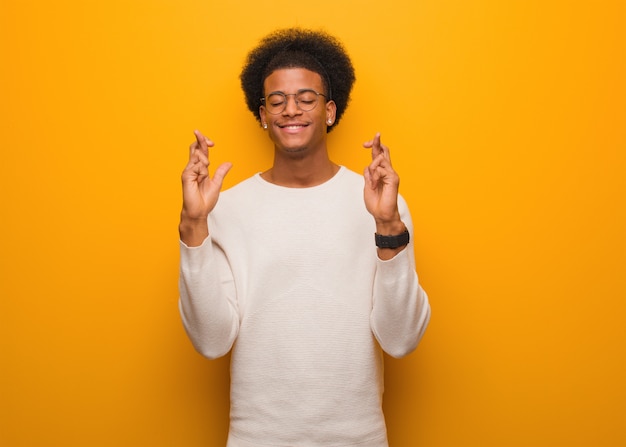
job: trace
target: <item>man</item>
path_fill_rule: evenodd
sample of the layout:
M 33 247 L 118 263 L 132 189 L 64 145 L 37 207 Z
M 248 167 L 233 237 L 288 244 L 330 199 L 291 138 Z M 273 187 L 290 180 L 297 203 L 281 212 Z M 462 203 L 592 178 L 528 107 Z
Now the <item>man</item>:
M 183 206 L 180 225 L 181 248 L 180 311 L 185 328 L 197 351 L 212 359 L 231 351 L 231 414 L 228 447 L 287 446 L 388 446 L 382 406 L 383 380 L 383 350 L 395 357 L 405 356 L 416 347 L 429 321 L 430 307 L 416 275 L 412 242 L 412 222 L 405 202 L 398 194 L 399 179 L 391 165 L 389 151 L 378 135 L 363 145 L 372 150 L 372 162 L 361 176 L 330 161 L 326 135 L 340 119 L 348 103 L 355 75 L 349 58 L 338 40 L 324 33 L 291 28 L 270 34 L 250 54 L 240 76 L 248 106 L 274 143 L 274 165 L 220 194 L 221 184 L 231 165 L 227 162 L 217 168 L 212 178 L 208 174 L 210 140 L 196 130 L 196 141 L 190 146 L 190 159 L 183 173 Z

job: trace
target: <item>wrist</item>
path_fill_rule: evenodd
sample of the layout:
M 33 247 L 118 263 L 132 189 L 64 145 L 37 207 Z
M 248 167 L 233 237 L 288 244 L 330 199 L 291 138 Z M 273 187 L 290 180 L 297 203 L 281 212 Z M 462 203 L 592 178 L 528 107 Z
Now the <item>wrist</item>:
M 397 235 L 403 233 L 407 228 L 405 224 L 398 218 L 397 220 L 387 221 L 376 221 L 376 233 L 378 234 L 387 236 L 392 235 Z
M 407 245 L 409 241 L 409 236 L 407 227 L 399 218 L 389 221 L 376 221 L 376 227 L 375 242 L 378 249 L 379 257 L 384 260 L 390 259 Z
M 188 246 L 200 246 L 209 234 L 208 227 L 207 218 L 197 219 L 185 217 L 183 212 L 179 226 L 179 233 L 181 241 Z

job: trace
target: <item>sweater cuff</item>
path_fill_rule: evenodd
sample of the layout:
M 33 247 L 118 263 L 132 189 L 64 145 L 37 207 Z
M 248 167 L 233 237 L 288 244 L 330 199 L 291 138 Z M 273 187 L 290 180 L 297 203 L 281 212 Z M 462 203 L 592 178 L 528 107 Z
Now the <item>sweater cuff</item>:
M 211 237 L 207 236 L 200 246 L 188 247 L 182 240 L 179 239 L 180 255 L 181 268 L 188 268 L 192 270 L 197 270 L 209 257 L 212 248 Z
M 410 251 L 412 248 L 408 245 L 399 252 L 392 258 L 388 260 L 382 260 L 377 255 L 377 269 L 382 272 L 397 272 L 397 269 L 408 268 L 411 266 Z
M 409 245 L 405 245 L 403 249 L 398 252 L 393 258 L 389 259 L 381 259 L 377 256 L 376 255 L 376 259 L 378 259 L 378 263 L 381 264 L 387 264 L 392 263 L 399 258 L 401 258 L 407 261 L 409 260 L 409 256 L 410 243 Z

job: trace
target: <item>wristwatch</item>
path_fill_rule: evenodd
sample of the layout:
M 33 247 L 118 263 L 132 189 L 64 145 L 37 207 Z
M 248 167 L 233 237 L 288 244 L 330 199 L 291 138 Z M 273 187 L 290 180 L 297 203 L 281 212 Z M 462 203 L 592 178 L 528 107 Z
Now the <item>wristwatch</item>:
M 398 235 L 382 235 L 375 232 L 375 242 L 377 247 L 382 248 L 389 248 L 393 249 L 404 246 L 408 244 L 410 239 L 408 230 L 405 230 L 404 232 Z

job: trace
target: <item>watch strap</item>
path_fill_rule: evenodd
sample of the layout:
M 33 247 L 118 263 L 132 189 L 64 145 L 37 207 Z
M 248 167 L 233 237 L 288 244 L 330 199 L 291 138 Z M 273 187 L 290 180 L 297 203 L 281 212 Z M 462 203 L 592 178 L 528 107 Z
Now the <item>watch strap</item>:
M 407 245 L 409 242 L 410 238 L 408 230 L 405 230 L 404 232 L 398 235 L 382 235 L 375 232 L 375 242 L 377 247 L 382 248 L 388 248 L 393 249 Z

